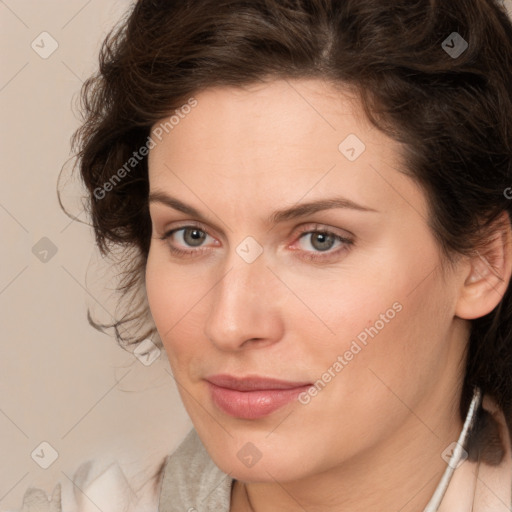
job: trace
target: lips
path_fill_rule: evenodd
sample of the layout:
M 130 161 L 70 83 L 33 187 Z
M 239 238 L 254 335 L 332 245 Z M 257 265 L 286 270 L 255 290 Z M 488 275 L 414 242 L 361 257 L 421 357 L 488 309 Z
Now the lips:
M 240 378 L 228 375 L 215 375 L 205 379 L 208 385 L 213 403 L 226 414 L 240 419 L 257 419 L 268 415 L 295 400 L 300 394 L 308 389 L 313 384 L 308 382 L 294 382 L 256 376 Z

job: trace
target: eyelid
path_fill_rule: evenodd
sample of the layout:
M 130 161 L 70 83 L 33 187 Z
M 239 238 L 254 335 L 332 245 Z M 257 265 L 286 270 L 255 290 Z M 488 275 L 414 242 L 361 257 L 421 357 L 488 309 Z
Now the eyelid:
M 170 236 L 174 232 L 184 229 L 189 228 L 195 228 L 206 233 L 209 237 L 217 238 L 210 233 L 210 228 L 198 221 L 180 221 L 180 223 L 175 226 L 172 226 L 163 230 L 163 236 L 160 238 L 164 238 Z
M 311 223 L 301 226 L 292 232 L 294 237 L 308 233 L 315 232 L 323 232 L 332 234 L 346 240 L 351 240 L 354 236 L 353 234 L 345 230 L 348 236 L 338 233 L 337 229 L 323 224 Z M 187 228 L 197 228 L 215 239 L 216 237 L 210 233 L 210 228 L 198 221 L 180 221 L 180 224 L 174 227 L 171 227 L 163 230 L 163 235 L 161 238 L 169 237 L 172 232 Z
M 298 234 L 301 235 L 308 233 L 314 232 L 318 232 L 329 233 L 344 239 L 350 240 L 350 239 L 354 238 L 354 235 L 346 230 L 340 230 L 339 228 L 331 227 L 324 224 L 315 223 L 311 223 L 298 227 Z M 342 231 L 347 234 L 339 233 Z

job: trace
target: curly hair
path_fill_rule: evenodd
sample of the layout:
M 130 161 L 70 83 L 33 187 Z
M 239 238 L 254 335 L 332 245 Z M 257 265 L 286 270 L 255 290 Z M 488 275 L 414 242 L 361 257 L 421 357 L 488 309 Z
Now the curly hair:
M 88 191 L 87 203 L 97 245 L 104 256 L 121 247 L 123 267 L 118 290 L 127 307 L 124 316 L 107 325 L 96 323 L 88 312 L 89 322 L 99 329 L 113 328 L 119 344 L 133 345 L 148 337 L 158 338 L 145 297 L 144 274 L 151 238 L 151 224 L 149 215 L 147 154 L 152 126 L 166 116 L 178 116 L 201 90 L 215 86 L 239 86 L 279 78 L 320 78 L 355 90 L 367 117 L 378 129 L 403 144 L 407 172 L 425 190 L 429 207 L 429 225 L 442 251 L 450 260 L 456 255 L 472 255 L 485 241 L 491 224 L 505 211 L 511 217 L 512 155 L 512 25 L 501 4 L 488 0 L 376 0 L 139 0 L 105 39 L 100 52 L 98 72 L 86 81 L 81 92 L 83 123 L 72 138 L 81 177 Z M 472 320 L 460 408 L 461 416 L 466 411 L 475 385 L 495 398 L 512 427 L 512 289 L 510 285 L 496 308 L 484 317 Z M 462 44 L 454 54 L 455 40 Z

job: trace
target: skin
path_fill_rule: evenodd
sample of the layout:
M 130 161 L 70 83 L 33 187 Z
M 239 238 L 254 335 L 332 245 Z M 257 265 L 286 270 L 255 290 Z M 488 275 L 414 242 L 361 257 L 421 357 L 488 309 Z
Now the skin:
M 152 315 L 164 345 L 185 406 L 200 437 L 215 463 L 237 480 L 233 488 L 231 511 L 418 511 L 428 503 L 446 465 L 440 455 L 459 435 L 462 425 L 458 412 L 465 348 L 469 333 L 469 319 L 488 313 L 498 303 L 510 277 L 510 254 L 499 249 L 510 241 L 510 234 L 494 247 L 504 283 L 495 279 L 483 258 L 460 258 L 456 265 L 447 267 L 427 223 L 428 213 L 425 193 L 413 180 L 400 172 L 400 146 L 369 125 L 353 95 L 320 80 L 276 80 L 240 88 L 222 87 L 206 89 L 195 96 L 199 104 L 149 151 L 150 193 L 166 193 L 200 211 L 202 220 L 157 201 L 150 202 L 153 236 L 146 269 L 147 294 Z M 397 302 L 402 308 L 306 405 L 296 401 L 259 420 L 231 418 L 213 404 L 204 377 L 215 374 L 256 375 L 294 381 L 317 382 L 364 329 L 374 325 Z M 272 224 L 266 221 L 273 211 L 339 195 L 375 211 L 340 208 L 322 211 Z M 367 148 L 355 161 L 349 161 L 337 147 L 350 134 L 356 134 Z M 250 235 L 264 251 L 253 263 L 246 263 L 235 249 Z M 316 229 L 352 239 L 353 245 L 336 240 L 326 251 L 309 232 Z M 261 459 L 249 469 L 236 455 L 250 441 L 261 452 Z M 203 243 L 195 246 L 189 232 L 179 231 L 166 240 L 160 239 L 167 231 L 197 225 L 206 232 Z M 171 247 L 194 251 L 189 255 L 173 255 Z M 324 260 L 308 261 L 310 254 L 320 255 Z

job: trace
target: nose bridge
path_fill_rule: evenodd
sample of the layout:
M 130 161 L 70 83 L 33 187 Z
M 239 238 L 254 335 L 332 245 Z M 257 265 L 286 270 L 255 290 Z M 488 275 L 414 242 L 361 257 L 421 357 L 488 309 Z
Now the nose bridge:
M 278 299 L 274 276 L 266 266 L 266 262 L 262 254 L 251 262 L 247 261 L 234 250 L 226 264 L 227 270 L 212 291 L 209 314 L 205 326 L 205 335 L 219 348 L 235 350 L 239 348 L 248 340 L 268 340 L 278 335 L 280 323 L 278 316 Z

